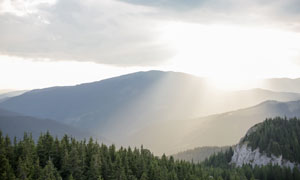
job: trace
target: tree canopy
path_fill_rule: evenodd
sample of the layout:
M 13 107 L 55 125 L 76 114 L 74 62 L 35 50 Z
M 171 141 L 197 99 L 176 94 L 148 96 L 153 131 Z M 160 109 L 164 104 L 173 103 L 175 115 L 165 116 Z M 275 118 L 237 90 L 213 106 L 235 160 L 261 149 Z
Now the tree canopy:
M 72 180 L 200 180 L 212 179 L 221 180 L 244 179 L 273 179 L 300 179 L 300 173 L 298 169 L 293 170 L 276 166 L 252 167 L 246 165 L 240 168 L 236 168 L 228 165 L 233 152 L 230 147 L 228 151 L 219 153 L 212 156 L 203 163 L 196 163 L 176 160 L 172 157 L 164 155 L 160 157 L 155 156 L 147 149 L 141 148 L 118 148 L 114 145 L 109 146 L 95 142 L 91 137 L 88 141 L 79 141 L 66 135 L 61 139 L 55 138 L 48 132 L 41 135 L 36 143 L 30 134 L 24 133 L 23 139 L 17 141 L 16 138 L 12 141 L 8 136 L 3 136 L 0 130 L 0 179 L 3 180 Z M 299 122 L 295 120 L 285 121 L 275 119 L 274 123 L 267 120 L 261 128 L 264 129 L 271 127 L 271 130 L 277 132 L 276 126 L 279 125 L 284 128 L 291 127 L 295 129 L 299 128 Z M 291 131 L 292 137 L 283 130 L 282 134 L 283 138 L 298 137 L 300 131 L 296 132 Z M 252 141 L 256 136 L 249 136 L 245 140 Z M 282 153 L 284 149 L 279 139 L 279 148 Z M 287 141 L 294 143 L 299 142 L 294 139 Z M 297 149 L 289 153 L 298 153 Z M 259 129 L 257 132 L 266 132 Z M 273 134 L 269 137 L 273 138 Z

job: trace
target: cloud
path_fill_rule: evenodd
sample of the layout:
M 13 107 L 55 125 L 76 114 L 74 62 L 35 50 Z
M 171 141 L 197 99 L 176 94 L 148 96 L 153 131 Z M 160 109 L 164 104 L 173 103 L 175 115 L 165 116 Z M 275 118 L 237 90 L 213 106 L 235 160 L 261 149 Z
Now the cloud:
M 149 66 L 160 65 L 173 57 L 175 51 L 169 45 L 160 38 L 161 33 L 159 27 L 171 21 L 178 21 L 202 24 L 231 24 L 245 26 L 266 26 L 286 29 L 300 32 L 300 2 L 295 0 L 288 1 L 274 0 L 255 0 L 251 1 L 231 0 L 119 0 L 36 0 L 3 0 L 0 4 L 0 54 L 36 59 L 90 61 L 98 63 L 120 66 Z
M 156 41 L 157 32 L 155 28 L 159 22 L 147 17 L 146 14 L 152 12 L 151 8 L 136 7 L 128 4 L 106 0 L 99 1 L 93 0 L 60 0 L 55 3 L 37 3 L 26 10 L 24 3 L 17 3 L 14 8 L 12 4 L 5 12 L 2 5 L 0 16 L 0 53 L 3 54 L 38 59 L 63 60 L 91 61 L 104 64 L 109 64 L 123 66 L 143 66 L 156 65 L 169 58 L 171 54 L 160 41 Z
M 254 0 L 250 1 L 234 0 L 159 0 L 119 0 L 127 3 L 150 7 L 154 7 L 158 9 L 161 17 L 162 16 L 166 18 L 178 19 L 182 21 L 188 21 L 198 23 L 229 23 L 247 25 L 272 26 L 293 30 L 300 31 L 300 1 L 294 0 L 283 1 L 281 0 Z
M 203 6 L 209 2 L 209 0 L 187 0 L 189 1 L 183 0 L 144 0 L 120 0 L 129 3 L 140 5 L 156 7 L 169 9 L 182 10 L 189 10 L 196 7 Z

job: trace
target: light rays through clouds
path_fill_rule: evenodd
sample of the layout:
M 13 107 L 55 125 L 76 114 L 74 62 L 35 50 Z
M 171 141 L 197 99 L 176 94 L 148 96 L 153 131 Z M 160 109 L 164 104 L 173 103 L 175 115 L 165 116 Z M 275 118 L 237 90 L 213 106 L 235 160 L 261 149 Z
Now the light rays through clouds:
M 100 0 L 36 0 L 32 1 L 4 0 L 0 2 L 0 62 L 7 67 L 1 67 L 3 76 L 11 77 L 11 81 L 5 83 L 1 82 L 0 89 L 14 88 L 23 89 L 61 85 L 68 85 L 76 83 L 93 81 L 97 78 L 103 78 L 135 71 L 153 69 L 178 71 L 211 78 L 217 87 L 224 89 L 244 89 L 254 85 L 256 80 L 262 78 L 281 77 L 300 78 L 300 13 L 299 2 L 295 1 L 266 0 L 262 1 L 257 0 L 244 2 L 237 0 L 222 1 L 192 0 L 187 1 L 173 0 L 153 0 L 149 1 L 141 0 Z M 44 76 L 36 76 L 35 84 L 21 85 L 20 81 L 26 82 L 20 77 L 9 72 L 17 72 L 9 65 L 12 60 L 20 65 L 25 63 L 27 71 L 39 73 L 40 64 L 51 67 L 55 64 L 60 67 L 64 66 L 74 73 L 66 73 L 59 69 L 55 75 L 52 71 L 43 71 Z M 41 83 L 43 78 L 47 77 L 49 83 Z M 22 70 L 18 69 L 21 74 L 29 74 Z M 79 70 L 81 65 L 87 70 Z M 88 76 L 89 72 L 92 76 Z
M 299 57 L 300 47 L 300 33 L 292 32 L 287 32 L 269 29 L 248 27 L 250 28 L 233 26 L 217 25 L 205 25 L 182 23 L 170 23 L 165 26 L 165 32 L 163 37 L 169 42 L 174 50 L 174 56 L 169 66 L 178 71 L 185 71 L 200 76 L 208 77 L 219 87 L 225 89 L 242 89 L 248 86 L 248 88 L 256 86 L 250 80 L 257 80 L 260 78 L 283 77 L 288 75 L 290 77 L 299 77 L 299 67 L 295 65 Z

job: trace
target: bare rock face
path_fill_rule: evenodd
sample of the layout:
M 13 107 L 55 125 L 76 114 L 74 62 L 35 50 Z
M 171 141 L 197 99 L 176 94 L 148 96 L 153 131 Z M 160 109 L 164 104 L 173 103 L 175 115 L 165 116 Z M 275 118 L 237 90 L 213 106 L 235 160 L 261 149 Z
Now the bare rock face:
M 298 169 L 300 169 L 300 165 L 296 163 L 294 163 L 288 160 L 283 159 L 281 154 L 279 157 L 274 156 L 276 155 L 271 154 L 271 158 L 264 153 L 260 153 L 258 148 L 252 151 L 251 147 L 248 147 L 247 144 L 238 144 L 234 149 L 234 153 L 233 155 L 230 163 L 240 167 L 246 164 L 250 164 L 252 167 L 257 166 L 262 166 L 270 164 L 274 165 L 278 165 L 282 167 L 288 167 L 291 169 L 295 168 L 293 167 L 298 167 Z

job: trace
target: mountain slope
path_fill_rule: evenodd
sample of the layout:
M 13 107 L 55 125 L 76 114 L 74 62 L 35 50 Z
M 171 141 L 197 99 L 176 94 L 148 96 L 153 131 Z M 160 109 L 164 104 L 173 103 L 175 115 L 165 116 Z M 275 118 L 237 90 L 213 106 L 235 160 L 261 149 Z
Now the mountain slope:
M 135 134 L 131 137 L 131 141 L 134 141 L 136 145 L 142 143 L 147 147 L 151 147 L 154 152 L 162 153 L 163 149 L 168 154 L 173 154 L 179 151 L 196 147 L 207 146 L 226 146 L 236 144 L 239 140 L 247 131 L 251 127 L 256 124 L 261 122 L 267 118 L 279 116 L 284 117 L 300 117 L 300 101 L 285 102 L 268 101 L 249 108 L 239 110 L 195 119 L 188 119 L 158 123 L 146 128 Z
M 269 99 L 284 101 L 296 100 L 300 99 L 300 94 L 294 93 L 285 93 L 268 91 L 260 89 L 232 92 L 224 92 L 213 89 L 206 80 L 182 73 L 155 71 L 139 72 L 96 82 L 83 84 L 75 86 L 59 87 L 55 87 L 30 91 L 19 96 L 11 98 L 0 104 L 0 108 L 6 109 L 15 112 L 34 117 L 52 119 L 62 123 L 74 126 L 86 131 L 112 139 L 116 143 L 125 145 L 132 144 L 131 137 L 142 130 L 153 126 L 172 122 L 171 124 L 175 123 L 179 119 L 189 119 L 210 114 L 230 111 L 241 108 L 252 106 Z M 158 141 L 163 144 L 168 140 L 162 137 Z M 157 131 L 152 130 L 150 135 Z M 145 142 L 141 141 L 137 146 Z
M 246 164 L 251 164 L 252 166 L 259 165 L 276 164 L 282 166 L 289 167 L 292 169 L 296 166 L 300 169 L 300 128 L 300 120 L 296 118 L 290 119 L 274 118 L 276 119 L 269 119 L 252 127 L 247 133 L 241 140 L 239 144 L 235 147 L 231 162 L 239 166 Z
M 32 117 L 26 116 L 1 109 L 0 110 L 0 129 L 3 133 L 4 134 L 8 134 L 12 139 L 15 135 L 18 139 L 22 137 L 24 132 L 27 132 L 32 133 L 33 138 L 36 139 L 39 137 L 41 132 L 43 132 L 43 133 L 47 131 L 51 132 L 52 134 L 56 136 L 61 137 L 65 134 L 67 134 L 80 139 L 87 138 L 88 138 L 93 135 L 92 134 L 85 132 L 79 130 L 73 127 L 67 126 L 69 125 L 62 124 L 52 120 L 46 119 L 40 119 Z M 97 139 L 101 140 L 105 140 L 101 138 L 99 138 Z
M 6 100 L 7 100 L 12 97 L 21 95 L 22 94 L 26 92 L 26 90 L 21 90 L 23 91 L 15 91 L 5 92 L 4 90 L 4 93 L 0 93 L 0 103 Z
M 229 146 L 220 147 L 216 146 L 207 146 L 205 147 L 198 147 L 193 149 L 180 152 L 173 155 L 171 156 L 173 156 L 175 160 L 183 160 L 192 162 L 199 163 L 203 161 L 210 156 L 219 152 L 224 152 L 229 149 Z
M 48 118 L 96 132 L 113 135 L 118 138 L 121 132 L 125 133 L 151 122 L 166 119 L 172 119 L 175 117 L 185 117 L 190 116 L 193 107 L 187 105 L 190 101 L 194 106 L 197 102 L 193 99 L 198 95 L 193 93 L 190 94 L 185 92 L 185 88 L 201 92 L 202 86 L 202 80 L 186 74 L 168 72 L 152 71 L 150 72 L 140 72 L 109 79 L 97 82 L 65 87 L 56 87 L 31 91 L 20 96 L 8 100 L 0 105 L 2 108 L 28 115 L 41 118 Z M 178 111 L 184 106 L 188 106 L 190 111 Z M 178 100 L 182 104 L 175 104 Z
M 265 79 L 262 83 L 261 88 L 268 89 L 273 91 L 288 92 L 293 92 L 300 93 L 300 78 L 295 79 L 283 78 L 275 78 L 271 79 Z
M 300 139 L 300 119 L 294 118 L 286 119 L 288 118 L 275 117 L 277 118 L 268 119 L 251 127 L 243 137 L 240 142 L 226 151 L 213 155 L 204 161 L 202 165 L 213 167 L 217 167 L 226 168 L 234 166 L 241 167 L 245 166 L 251 169 L 249 165 L 256 169 L 265 166 L 262 168 L 271 168 L 275 172 L 275 168 L 284 167 L 290 171 L 296 172 L 298 175 L 300 168 L 300 149 L 299 145 Z M 265 179 L 260 174 L 258 179 Z M 286 179 L 282 177 L 275 177 L 278 179 Z M 274 179 L 274 176 L 269 179 Z

